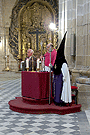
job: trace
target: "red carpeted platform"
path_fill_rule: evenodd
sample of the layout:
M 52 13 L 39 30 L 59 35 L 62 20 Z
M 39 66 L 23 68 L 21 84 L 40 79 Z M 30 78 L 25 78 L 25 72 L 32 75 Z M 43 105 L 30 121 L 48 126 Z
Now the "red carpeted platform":
M 80 112 L 81 110 L 81 105 L 79 104 L 77 104 L 77 94 L 73 95 L 72 93 L 72 103 L 69 105 L 68 103 L 67 105 L 63 107 L 57 106 L 54 104 L 52 94 L 52 90 L 51 93 L 51 103 L 49 106 L 49 76 L 49 72 L 38 72 L 22 71 L 21 75 L 22 77 L 21 85 L 22 89 L 21 95 L 23 96 L 21 97 L 17 97 L 13 100 L 9 101 L 9 103 L 8 103 L 11 110 L 22 113 L 34 114 L 38 114 L 51 113 L 60 114 L 62 115 L 71 113 Z M 74 90 L 73 91 L 77 92 L 77 87 L 73 86 L 70 88 Z M 44 79 L 44 84 L 43 82 Z
M 81 110 L 81 104 L 77 104 L 77 105 L 73 103 L 69 106 L 70 105 L 66 104 L 68 105 L 63 107 L 57 106 L 53 103 L 53 100 L 51 100 L 51 104 L 49 106 L 48 101 L 48 99 L 39 100 L 23 97 L 17 97 L 13 100 L 9 101 L 9 103 L 8 103 L 11 110 L 22 113 L 33 114 L 38 114 L 51 113 L 60 114 L 62 115 L 71 113 L 80 112 Z

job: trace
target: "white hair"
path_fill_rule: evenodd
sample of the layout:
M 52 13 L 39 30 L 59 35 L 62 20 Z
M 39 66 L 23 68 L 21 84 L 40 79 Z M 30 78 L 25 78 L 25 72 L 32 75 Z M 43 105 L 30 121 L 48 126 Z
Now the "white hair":
M 29 52 L 33 54 L 35 52 L 31 49 L 28 49 Z
M 31 49 L 30 53 L 31 52 L 33 55 L 34 51 Z

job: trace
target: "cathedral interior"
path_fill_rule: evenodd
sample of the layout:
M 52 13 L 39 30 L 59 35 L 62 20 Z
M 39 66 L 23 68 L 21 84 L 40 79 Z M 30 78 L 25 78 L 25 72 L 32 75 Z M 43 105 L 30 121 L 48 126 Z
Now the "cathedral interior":
M 20 75 L 22 70 L 21 66 L 21 62 L 26 58 L 28 49 L 33 49 L 35 57 L 38 58 L 46 53 L 46 45 L 49 43 L 53 43 L 55 49 L 57 50 L 59 46 L 66 31 L 67 31 L 65 46 L 65 57 L 67 61 L 70 72 L 71 78 L 71 86 L 78 86 L 78 103 L 82 105 L 83 112 L 71 115 L 67 115 L 65 118 L 72 121 L 71 117 L 77 118 L 79 119 L 78 123 L 74 123 L 79 126 L 80 132 L 78 129 L 77 134 L 80 135 L 85 135 L 86 133 L 85 124 L 88 125 L 86 115 L 90 125 L 90 115 L 89 117 L 90 112 L 90 0 L 82 0 L 84 1 L 78 0 L 0 0 L 0 76 L 0 90 L 8 89 L 5 91 L 8 95 L 11 90 L 10 88 L 7 88 L 7 83 L 9 86 L 9 82 L 11 82 L 12 86 L 16 83 L 17 87 L 13 93 L 17 91 L 17 95 L 19 95 L 18 91 L 20 84 Z M 27 115 L 27 119 L 32 117 L 32 120 L 35 120 L 35 117 L 40 120 L 40 118 L 46 118 L 42 121 L 45 121 L 45 119 L 49 119 L 49 117 L 41 115 L 41 117 L 37 116 L 32 116 Z M 2 104 L 0 113 L 2 114 L 2 110 L 7 109 L 7 106 L 2 107 L 7 100 L 9 98 L 1 92 L 2 98 L 6 98 L 6 101 Z M 18 127 L 23 131 L 18 132 L 20 129 L 15 129 L 16 131 L 12 133 L 12 135 L 16 134 L 25 135 L 21 126 Z M 56 132 L 57 129 L 50 134 L 54 135 L 62 134 L 64 135 L 63 130 Z M 34 129 L 30 129 L 32 134 L 38 135 L 39 133 Z M 55 29 L 49 27 L 51 23 L 55 24 Z M 80 118 L 84 116 L 85 123 L 81 124 L 83 119 Z M 56 119 L 63 117 L 55 115 Z M 16 117 L 20 115 L 12 113 L 8 111 L 9 113 L 14 114 Z M 73 132 L 69 129 L 70 132 L 68 134 L 68 128 L 67 131 L 68 135 Z M 87 131 L 90 135 L 90 131 L 88 127 Z M 3 125 L 0 132 L 2 135 Z M 7 134 L 6 127 L 3 128 L 6 128 L 4 133 Z M 24 131 L 28 135 L 29 131 Z M 0 115 L 0 120 L 2 124 L 1 119 L 2 115 Z M 48 134 L 48 132 L 44 132 L 43 134 Z M 50 130 L 54 130 L 53 126 Z M 56 123 L 58 121 L 54 119 Z M 12 94 L 8 96 L 10 97 L 12 95 Z M 0 103 L 2 100 L 0 98 Z M 67 123 L 63 124 L 66 125 Z M 89 111 L 84 110 L 89 110 Z M 14 120 L 13 123 L 14 125 Z M 40 124 L 42 123 L 37 123 Z
M 90 25 L 90 14 L 89 7 L 90 3 L 88 0 L 84 2 L 77 1 L 73 0 L 0 0 L 0 72 L 4 71 L 17 72 L 22 70 L 20 65 L 22 60 L 23 62 L 27 54 L 27 50 L 30 48 L 34 50 L 34 55 L 38 58 L 41 54 L 45 54 L 46 50 L 46 45 L 51 42 L 53 43 L 55 49 L 57 50 L 63 37 L 65 32 L 67 31 L 67 34 L 65 46 L 65 54 L 71 74 L 72 81 L 72 85 L 77 85 L 80 93 L 79 97 L 82 95 L 83 98 L 87 98 L 87 107 L 89 106 L 90 100 L 89 102 L 90 94 L 90 29 L 89 31 Z M 49 27 L 50 23 L 54 23 L 56 27 L 56 29 L 50 29 Z M 83 102 L 83 99 L 79 98 L 79 103 Z

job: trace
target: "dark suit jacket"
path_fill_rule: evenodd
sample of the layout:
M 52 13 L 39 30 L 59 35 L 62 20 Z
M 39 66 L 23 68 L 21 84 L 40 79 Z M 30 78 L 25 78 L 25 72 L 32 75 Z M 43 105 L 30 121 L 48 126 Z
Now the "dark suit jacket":
M 34 62 L 33 63 L 34 67 L 34 71 L 36 71 L 37 65 L 37 61 L 36 57 L 33 56 L 33 60 Z M 29 71 L 32 71 L 32 56 L 29 61 Z M 23 70 L 26 71 L 27 71 L 26 66 L 26 61 L 27 57 L 26 59 L 25 57 L 24 66 Z

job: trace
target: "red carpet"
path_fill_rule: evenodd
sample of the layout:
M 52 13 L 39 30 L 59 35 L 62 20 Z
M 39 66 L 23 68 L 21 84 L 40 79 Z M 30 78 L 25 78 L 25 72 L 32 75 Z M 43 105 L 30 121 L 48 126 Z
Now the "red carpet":
M 51 104 L 49 106 L 48 101 L 48 99 L 38 100 L 33 99 L 29 98 L 21 97 L 15 97 L 17 98 L 8 102 L 10 103 L 8 103 L 11 110 L 22 113 L 33 114 L 38 114 L 51 113 L 60 114 L 62 115 L 71 113 L 80 112 L 81 110 L 81 104 L 77 104 L 77 105 L 73 103 L 69 106 L 70 105 L 68 105 L 64 107 L 56 106 L 53 102 L 53 100 L 51 100 Z

